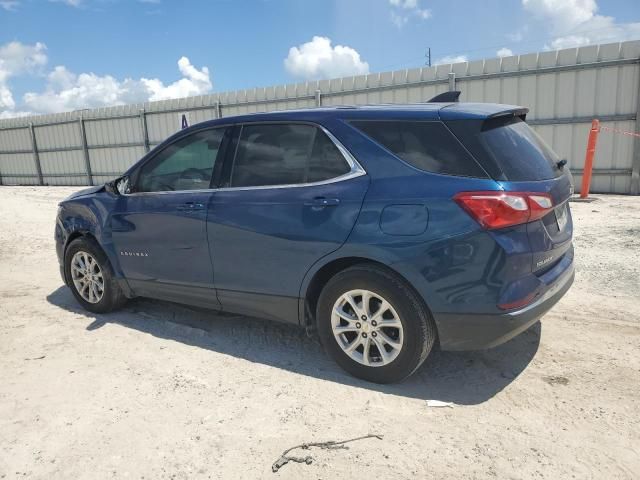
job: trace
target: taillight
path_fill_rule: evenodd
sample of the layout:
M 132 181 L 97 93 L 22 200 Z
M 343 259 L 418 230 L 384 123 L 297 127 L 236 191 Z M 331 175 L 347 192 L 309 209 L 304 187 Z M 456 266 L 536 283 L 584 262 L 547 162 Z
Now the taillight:
M 477 221 L 486 229 L 498 229 L 530 222 L 541 218 L 553 209 L 553 202 L 551 196 L 545 193 L 521 192 L 482 191 L 478 192 L 462 192 L 454 196 L 454 200 Z

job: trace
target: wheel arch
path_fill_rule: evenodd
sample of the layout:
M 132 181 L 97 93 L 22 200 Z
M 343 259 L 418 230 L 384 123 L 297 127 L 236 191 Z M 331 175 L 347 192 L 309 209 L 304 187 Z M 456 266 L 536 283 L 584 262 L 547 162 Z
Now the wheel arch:
M 96 238 L 92 233 L 87 230 L 80 229 L 74 231 L 69 234 L 66 240 L 63 251 L 65 255 L 68 247 L 70 243 L 78 238 L 85 237 L 89 238 L 99 246 L 99 243 Z
M 127 298 L 132 298 L 135 296 L 125 279 L 117 275 L 115 267 L 112 260 L 105 249 L 98 240 L 96 236 L 91 231 L 84 229 L 77 229 L 68 234 L 63 250 L 63 258 L 66 263 L 66 255 L 69 245 L 75 240 L 81 238 L 87 238 L 95 247 L 100 249 L 108 263 L 108 267 L 111 271 Z M 66 268 L 62 268 L 65 277 L 64 279 L 66 284 L 69 285 L 69 280 L 66 273 Z
M 304 289 L 304 294 L 301 299 L 302 307 L 301 317 L 303 326 L 307 327 L 314 326 L 317 303 L 322 290 L 329 280 L 338 273 L 346 269 L 356 265 L 373 265 L 392 274 L 400 279 L 415 293 L 429 313 L 433 319 L 432 311 L 423 297 L 407 277 L 400 272 L 381 261 L 366 257 L 360 256 L 347 256 L 345 257 L 335 258 L 325 263 L 314 272 Z

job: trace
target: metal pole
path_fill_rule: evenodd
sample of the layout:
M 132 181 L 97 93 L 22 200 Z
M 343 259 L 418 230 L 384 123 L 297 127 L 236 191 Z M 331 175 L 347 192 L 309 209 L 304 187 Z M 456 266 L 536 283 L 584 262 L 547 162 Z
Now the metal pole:
M 38 151 L 37 147 L 37 143 L 33 123 L 29 123 L 29 127 L 31 138 L 32 144 L 33 156 L 37 172 L 39 183 L 40 186 L 44 185 L 41 165 Z
M 222 107 L 220 102 L 218 100 L 215 105 L 216 119 L 218 119 L 222 118 L 221 109 Z
M 315 91 L 315 101 L 316 107 L 321 107 L 322 105 L 322 93 L 319 89 Z
M 89 153 L 87 144 L 85 127 L 84 120 L 82 116 L 80 116 L 79 121 L 80 130 L 82 145 L 84 156 L 88 184 L 92 186 L 94 185 Z
M 140 109 L 140 117 L 143 139 L 143 144 L 145 149 L 145 153 L 150 151 L 149 139 L 148 134 L 148 130 L 146 118 L 146 113 L 144 109 Z
M 632 169 L 630 187 L 630 192 L 632 195 L 636 195 L 640 194 L 640 137 L 636 136 L 634 140 L 633 149 Z M 635 124 L 635 132 L 640 132 L 640 81 L 639 79 L 637 89 L 638 93 L 637 98 Z
M 593 161 L 597 143 L 598 135 L 600 128 L 598 119 L 594 119 L 592 122 L 592 127 L 589 133 L 584 165 L 581 189 L 580 194 L 580 198 L 588 198 L 593 168 Z
M 449 91 L 455 91 L 456 89 L 456 79 L 455 74 L 454 72 L 450 72 L 448 75 L 449 87 Z

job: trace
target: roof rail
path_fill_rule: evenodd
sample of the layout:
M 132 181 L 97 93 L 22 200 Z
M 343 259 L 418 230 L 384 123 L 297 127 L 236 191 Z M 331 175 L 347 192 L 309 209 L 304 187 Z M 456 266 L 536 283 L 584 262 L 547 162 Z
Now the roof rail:
M 461 91 L 448 91 L 437 95 L 426 102 L 428 103 L 443 103 L 458 102 Z

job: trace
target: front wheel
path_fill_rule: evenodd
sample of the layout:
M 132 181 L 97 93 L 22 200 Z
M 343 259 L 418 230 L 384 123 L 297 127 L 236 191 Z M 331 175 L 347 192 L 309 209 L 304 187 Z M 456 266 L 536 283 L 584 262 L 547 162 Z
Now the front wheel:
M 127 301 L 125 296 L 113 275 L 108 259 L 99 246 L 89 238 L 81 237 L 72 241 L 66 249 L 65 258 L 65 274 L 72 292 L 78 301 L 85 309 L 95 313 L 106 313 L 121 307 Z
M 372 265 L 357 265 L 338 273 L 327 283 L 320 296 L 316 313 L 319 336 L 324 346 L 339 365 L 354 376 L 377 383 L 389 383 L 399 381 L 411 375 L 425 360 L 432 348 L 436 338 L 436 330 L 431 315 L 415 292 L 398 276 L 380 267 Z

